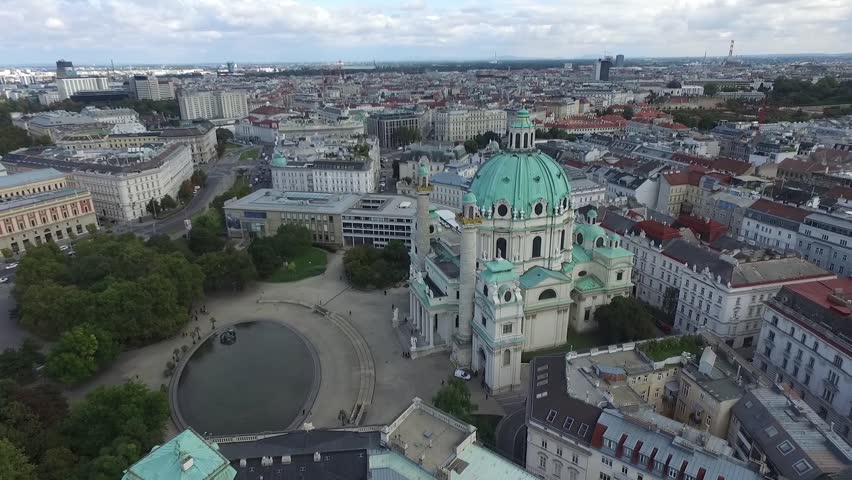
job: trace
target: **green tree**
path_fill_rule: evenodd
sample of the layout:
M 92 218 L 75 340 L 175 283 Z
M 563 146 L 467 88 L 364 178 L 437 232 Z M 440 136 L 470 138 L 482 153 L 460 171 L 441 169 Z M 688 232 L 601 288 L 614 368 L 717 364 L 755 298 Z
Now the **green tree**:
M 472 413 L 477 410 L 477 406 L 471 403 L 470 396 L 470 392 L 466 384 L 463 380 L 453 377 L 449 377 L 448 381 L 438 392 L 433 398 L 432 402 L 435 407 L 463 421 L 470 423 L 472 420 Z
M 625 106 L 622 115 L 624 119 L 631 120 L 633 117 L 634 113 L 633 108 L 629 106 Z
M 681 83 L 677 80 L 672 80 L 668 82 L 667 81 L 666 88 L 671 89 L 678 89 L 682 87 Z
M 35 380 L 35 367 L 39 364 L 43 363 L 44 357 L 39 351 L 39 346 L 31 339 L 26 339 L 18 349 L 13 349 L 9 348 L 0 353 L 0 379 L 11 379 L 20 384 L 27 384 Z
M 489 131 L 482 134 L 476 135 L 474 138 L 477 144 L 478 148 L 485 148 L 492 140 L 499 144 L 500 144 L 501 138 L 499 134 L 492 131 Z
M 221 252 L 214 252 L 205 254 L 198 258 L 197 263 L 204 274 L 204 291 L 229 290 L 241 290 L 258 276 L 250 255 L 243 251 L 238 251 L 231 247 Z
M 31 412 L 37 416 L 42 424 L 47 428 L 52 428 L 58 426 L 66 418 L 69 411 L 67 401 L 62 392 L 54 383 L 46 383 L 28 387 L 15 386 L 8 394 L 8 399 L 25 405 Z
M 153 217 L 156 218 L 158 213 L 163 210 L 162 209 L 159 203 L 156 199 L 151 199 L 146 205 L 146 211 L 152 214 Z
M 74 472 L 77 470 L 79 458 L 67 447 L 63 446 L 46 450 L 43 454 L 37 468 L 38 472 L 38 478 L 41 480 L 66 480 L 70 478 L 75 478 Z M 129 463 L 124 467 L 129 466 Z
M 283 257 L 280 252 L 275 238 L 269 237 L 260 237 L 252 240 L 248 250 L 257 273 L 258 277 L 262 279 L 268 278 L 283 264 Z
M 216 148 L 218 157 L 222 157 L 226 149 L 227 143 L 233 139 L 234 135 L 230 130 L 223 128 L 217 128 L 216 130 L 217 144 Z
M 209 211 L 198 217 L 193 222 L 192 229 L 189 233 L 189 248 L 194 254 L 198 255 L 221 250 L 226 243 L 223 237 L 224 229 L 224 223 L 219 215 L 216 211 Z
M 177 202 L 171 196 L 167 194 L 160 201 L 160 205 L 163 210 L 169 210 L 177 207 Z
M 468 154 L 473 154 L 477 152 L 479 148 L 479 147 L 475 139 L 469 139 L 464 142 L 464 146 L 465 150 Z
M 91 326 L 87 325 L 76 327 L 62 335 L 60 340 L 47 357 L 47 371 L 49 375 L 66 384 L 73 384 L 78 383 L 96 373 L 101 366 L 114 359 L 118 352 L 118 347 L 109 333 Z
M 36 480 L 37 478 L 34 467 L 22 451 L 8 440 L 4 438 L 0 438 L 0 479 L 7 480 Z
M 194 186 L 190 180 L 185 180 L 180 186 L 177 194 L 178 200 L 183 204 L 188 203 L 191 199 L 193 195 L 194 191 Z
M 206 172 L 200 169 L 196 169 L 191 176 L 190 181 L 193 186 L 198 186 L 202 187 L 206 185 L 208 176 Z
M 152 391 L 143 385 L 135 382 L 130 382 L 116 386 L 100 386 L 88 394 L 83 401 L 75 405 L 65 424 L 64 432 L 68 441 L 67 445 L 72 445 L 76 454 L 92 458 L 98 456 L 104 447 L 112 444 L 117 439 L 138 445 L 141 452 L 147 452 L 154 446 L 162 442 L 165 425 L 169 415 L 167 396 L 164 391 Z
M 420 141 L 422 140 L 422 135 L 419 129 L 411 127 L 400 127 L 396 132 L 395 136 L 396 142 L 402 146 L 406 146 Z
M 707 96 L 714 96 L 717 92 L 718 94 L 718 85 L 714 83 L 708 83 L 704 85 L 704 95 Z
M 310 248 L 312 244 L 311 235 L 310 231 L 302 225 L 284 224 L 279 227 L 274 236 L 276 247 L 281 254 L 285 259 L 300 255 Z
M 644 306 L 632 297 L 623 297 L 617 296 L 608 304 L 597 308 L 595 312 L 595 319 L 598 325 L 598 329 L 606 345 L 655 337 L 656 330 L 653 319 Z

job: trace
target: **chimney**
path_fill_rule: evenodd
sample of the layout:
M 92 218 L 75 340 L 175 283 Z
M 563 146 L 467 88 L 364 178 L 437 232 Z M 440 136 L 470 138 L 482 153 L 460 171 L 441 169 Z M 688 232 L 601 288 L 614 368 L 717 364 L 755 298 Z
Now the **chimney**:
M 321 455 L 319 452 L 315 452 L 313 456 L 313 461 L 316 462 L 320 462 L 321 460 Z

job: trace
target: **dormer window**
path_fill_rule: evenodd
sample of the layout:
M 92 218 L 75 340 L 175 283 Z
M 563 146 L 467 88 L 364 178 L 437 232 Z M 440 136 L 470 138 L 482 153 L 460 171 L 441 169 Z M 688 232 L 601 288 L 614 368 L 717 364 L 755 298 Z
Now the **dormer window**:
M 509 211 L 508 206 L 504 204 L 500 204 L 497 209 L 497 213 L 499 216 L 504 217 L 508 215 Z
M 534 207 L 534 211 L 535 215 L 539 216 L 543 214 L 544 210 L 544 206 L 542 202 L 538 202 Z
M 508 291 L 504 292 L 503 298 L 505 302 L 507 302 L 511 301 L 512 297 L 512 295 L 511 291 L 506 290 Z

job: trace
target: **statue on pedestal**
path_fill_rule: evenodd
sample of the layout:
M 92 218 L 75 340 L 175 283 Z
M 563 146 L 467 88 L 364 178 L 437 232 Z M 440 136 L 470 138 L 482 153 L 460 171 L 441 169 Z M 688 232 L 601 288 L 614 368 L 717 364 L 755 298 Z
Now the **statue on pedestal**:
M 392 321 L 393 325 L 395 325 L 399 323 L 399 308 L 394 306 L 393 310 Z
M 410 338 L 410 350 L 415 350 L 417 346 L 417 342 L 416 337 L 412 336 Z

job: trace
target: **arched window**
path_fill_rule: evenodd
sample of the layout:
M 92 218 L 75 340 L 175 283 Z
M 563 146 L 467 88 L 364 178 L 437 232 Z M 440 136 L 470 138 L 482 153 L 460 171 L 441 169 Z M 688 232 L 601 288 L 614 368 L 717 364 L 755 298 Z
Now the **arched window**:
M 544 208 L 543 203 L 539 202 L 534 207 L 534 211 L 535 215 L 541 215 L 543 212 Z
M 534 258 L 541 257 L 542 245 L 542 240 L 540 236 L 533 237 L 532 248 L 532 257 Z
M 487 284 L 484 284 L 483 287 L 483 295 L 487 297 L 489 293 L 489 292 Z
M 553 472 L 557 477 L 561 475 L 562 463 L 554 459 L 553 464 Z
M 468 218 L 472 218 L 471 219 L 475 217 L 475 210 L 473 206 L 469 206 L 468 209 Z
M 521 137 L 520 133 L 516 133 L 515 136 L 514 148 L 520 148 L 521 141 Z
M 576 243 L 580 245 L 582 245 L 584 240 L 583 234 L 582 233 L 578 233 L 576 236 Z
M 507 240 L 504 238 L 498 238 L 496 242 L 496 249 L 495 254 L 501 258 L 507 258 Z
M 552 299 L 557 297 L 557 293 L 552 289 L 547 289 L 542 292 L 539 296 L 538 300 L 543 300 Z
M 504 292 L 503 296 L 503 300 L 506 302 L 507 302 L 511 301 L 512 297 L 512 295 L 511 291 L 508 291 L 508 290 Z
M 524 133 L 523 136 L 523 148 L 528 148 L 528 133 Z
M 505 349 L 503 353 L 503 366 L 509 366 L 511 363 L 511 353 L 509 349 Z
M 432 234 L 435 232 L 435 228 L 434 225 L 430 225 L 429 228 L 429 233 Z
M 456 315 L 455 318 L 455 328 L 459 328 L 459 315 Z
M 599 248 L 604 246 L 604 239 L 603 237 L 599 237 L 596 239 L 595 246 L 597 248 Z

